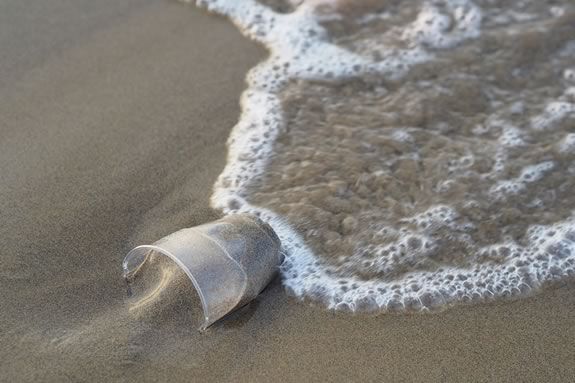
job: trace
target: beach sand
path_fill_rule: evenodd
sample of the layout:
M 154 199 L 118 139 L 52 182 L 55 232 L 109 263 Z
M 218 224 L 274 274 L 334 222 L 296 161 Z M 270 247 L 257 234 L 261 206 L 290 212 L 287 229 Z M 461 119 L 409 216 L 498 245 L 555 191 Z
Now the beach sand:
M 239 99 L 246 71 L 264 57 L 266 51 L 243 38 L 228 21 L 174 1 L 160 0 L 126 1 L 50 0 L 25 4 L 15 0 L 0 3 L 0 207 L 0 382 L 158 381 L 394 381 L 571 381 L 575 379 L 575 284 L 571 282 L 552 287 L 534 297 L 511 302 L 458 307 L 438 314 L 365 316 L 330 312 L 287 297 L 278 278 L 257 300 L 200 335 L 190 323 L 185 289 L 176 292 L 170 304 L 136 316 L 126 308 L 126 286 L 121 276 L 121 259 L 132 246 L 151 242 L 178 229 L 199 224 L 219 217 L 207 206 L 213 183 L 225 164 L 226 138 L 239 116 Z

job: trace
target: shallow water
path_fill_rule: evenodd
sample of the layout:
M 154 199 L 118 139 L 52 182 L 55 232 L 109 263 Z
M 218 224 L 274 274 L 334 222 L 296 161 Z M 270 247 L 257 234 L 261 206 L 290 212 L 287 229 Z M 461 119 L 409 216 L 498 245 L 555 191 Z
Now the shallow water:
M 271 56 L 248 74 L 249 87 L 242 97 L 243 115 L 230 136 L 228 163 L 216 185 L 211 204 L 225 212 L 246 211 L 256 213 L 273 226 L 284 243 L 286 258 L 282 271 L 284 285 L 296 296 L 320 301 L 332 308 L 359 310 L 414 310 L 441 309 L 448 304 L 530 294 L 547 282 L 575 275 L 575 102 L 575 8 L 571 1 L 367 1 L 242 2 L 214 0 L 197 2 L 211 10 L 229 16 L 245 34 L 268 47 Z

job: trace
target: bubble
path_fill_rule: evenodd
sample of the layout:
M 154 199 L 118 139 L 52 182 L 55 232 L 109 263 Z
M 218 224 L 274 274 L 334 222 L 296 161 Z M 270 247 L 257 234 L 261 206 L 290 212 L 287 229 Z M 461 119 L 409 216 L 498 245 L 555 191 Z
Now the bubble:
M 567 258 L 568 257 L 572 254 L 573 250 L 572 246 L 570 245 L 565 241 L 561 241 L 561 242 L 554 244 L 551 245 L 547 247 L 547 252 L 552 256 L 561 259 Z
M 364 312 L 373 312 L 379 310 L 379 306 L 376 301 L 375 297 L 374 297 L 370 295 L 368 296 L 362 297 L 358 299 L 355 303 L 355 308 L 357 311 Z

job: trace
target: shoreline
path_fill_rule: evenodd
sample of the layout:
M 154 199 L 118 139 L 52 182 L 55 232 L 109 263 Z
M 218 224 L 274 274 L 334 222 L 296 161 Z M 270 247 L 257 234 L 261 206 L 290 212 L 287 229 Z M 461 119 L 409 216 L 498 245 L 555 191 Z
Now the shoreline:
M 225 165 L 227 137 L 240 115 L 239 96 L 245 87 L 244 74 L 265 56 L 265 50 L 243 37 L 230 22 L 189 5 L 168 1 L 155 1 L 133 6 L 116 20 L 95 20 L 93 29 L 85 34 L 63 33 L 62 50 L 39 58 L 31 54 L 35 45 L 5 48 L 10 57 L 26 56 L 36 63 L 17 76 L 13 65 L 0 68 L 0 74 L 14 79 L 0 89 L 4 101 L 0 106 L 0 165 L 4 181 L 0 185 L 0 209 L 3 213 L 1 283 L 0 380 L 13 381 L 267 381 L 278 378 L 287 381 L 569 381 L 575 374 L 575 281 L 570 281 L 525 299 L 451 308 L 440 313 L 360 315 L 328 311 L 288 297 L 278 278 L 252 303 L 200 335 L 188 322 L 185 299 L 176 297 L 174 305 L 142 319 L 129 316 L 124 303 L 126 291 L 121 275 L 121 259 L 133 245 L 152 242 L 171 232 L 214 219 L 219 214 L 208 207 L 213 184 Z M 87 0 L 63 15 L 54 28 L 80 29 L 79 24 L 69 25 L 65 20 L 85 16 Z M 29 6 L 40 13 L 50 2 Z M 14 16 L 14 23 L 34 23 Z

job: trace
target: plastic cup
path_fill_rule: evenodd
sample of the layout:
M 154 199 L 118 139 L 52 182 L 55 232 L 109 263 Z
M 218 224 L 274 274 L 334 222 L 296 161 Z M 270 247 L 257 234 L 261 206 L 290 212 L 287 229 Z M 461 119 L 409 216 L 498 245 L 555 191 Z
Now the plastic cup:
M 200 327 L 201 332 L 227 314 L 253 300 L 267 285 L 275 275 L 283 258 L 280 252 L 280 240 L 270 226 L 253 216 L 245 214 L 228 215 L 217 221 L 191 228 L 183 229 L 167 236 L 150 245 L 139 246 L 131 250 L 126 256 L 123 262 L 124 277 L 129 281 L 136 275 L 149 256 L 155 253 L 168 256 L 185 272 L 192 282 L 200 298 L 204 316 L 204 321 Z

